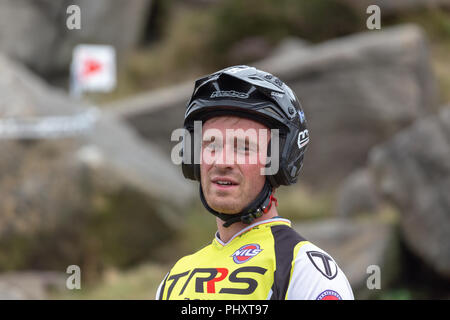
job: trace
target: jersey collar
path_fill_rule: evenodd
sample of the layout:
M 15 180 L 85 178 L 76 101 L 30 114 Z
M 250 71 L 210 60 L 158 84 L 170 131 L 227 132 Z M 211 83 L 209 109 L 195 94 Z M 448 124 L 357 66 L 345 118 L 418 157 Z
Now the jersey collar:
M 215 241 L 222 246 L 225 246 L 229 244 L 236 238 L 255 227 L 260 225 L 280 222 L 285 223 L 291 226 L 291 224 L 290 220 L 278 217 L 274 217 L 274 218 L 263 220 L 252 224 L 239 231 L 239 232 L 232 236 L 229 241 L 225 242 L 222 241 L 219 237 L 219 233 L 220 232 L 216 231 L 215 236 Z

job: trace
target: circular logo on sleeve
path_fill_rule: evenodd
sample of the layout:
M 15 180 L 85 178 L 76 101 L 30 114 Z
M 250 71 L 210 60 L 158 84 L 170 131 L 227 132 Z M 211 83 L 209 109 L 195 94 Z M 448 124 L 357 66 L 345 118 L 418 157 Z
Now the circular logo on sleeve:
M 341 296 L 335 291 L 333 290 L 326 290 L 321 293 L 320 294 L 316 299 L 317 300 L 342 300 Z

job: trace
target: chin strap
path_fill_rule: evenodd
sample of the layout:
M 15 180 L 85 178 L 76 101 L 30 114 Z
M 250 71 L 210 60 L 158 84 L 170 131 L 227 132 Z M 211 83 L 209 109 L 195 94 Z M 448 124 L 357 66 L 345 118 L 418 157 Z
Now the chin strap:
M 272 186 L 266 178 L 266 181 L 261 192 L 258 195 L 249 205 L 240 212 L 235 214 L 227 214 L 218 212 L 211 208 L 207 203 L 203 193 L 201 183 L 200 186 L 200 198 L 202 203 L 209 212 L 218 217 L 225 222 L 222 226 L 227 227 L 236 222 L 241 222 L 245 224 L 250 224 L 257 218 L 261 217 L 265 213 L 267 213 L 271 208 L 273 201 L 277 207 L 278 206 L 277 199 L 273 195 L 272 190 Z

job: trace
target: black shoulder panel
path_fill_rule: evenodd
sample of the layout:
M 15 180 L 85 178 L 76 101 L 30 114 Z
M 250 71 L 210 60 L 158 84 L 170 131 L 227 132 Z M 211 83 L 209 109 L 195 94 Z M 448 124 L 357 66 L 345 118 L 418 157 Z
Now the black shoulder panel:
M 276 270 L 274 276 L 274 283 L 272 287 L 272 292 L 271 300 L 284 300 L 287 292 L 291 270 L 295 245 L 296 246 L 299 242 L 306 240 L 290 227 L 285 225 L 277 225 L 270 228 L 271 229 L 274 239 L 276 262 Z

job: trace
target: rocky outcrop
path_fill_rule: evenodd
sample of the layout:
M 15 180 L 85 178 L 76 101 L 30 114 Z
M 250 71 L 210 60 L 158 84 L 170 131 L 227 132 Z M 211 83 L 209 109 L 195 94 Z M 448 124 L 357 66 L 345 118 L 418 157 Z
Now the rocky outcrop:
M 335 207 L 335 212 L 336 216 L 345 218 L 349 217 L 353 217 L 363 213 L 368 213 L 376 211 L 380 202 L 380 198 L 376 189 L 375 183 L 372 173 L 367 169 L 359 169 L 349 175 L 342 183 L 338 190 L 337 199 Z
M 13 272 L 5 273 L 0 275 L 0 300 L 39 300 L 48 299 L 52 290 L 68 290 L 65 286 L 68 275 L 63 273 L 47 271 L 43 272 L 31 271 L 25 272 Z
M 450 116 L 450 107 L 446 107 L 438 114 L 429 116 L 419 120 L 384 143 L 374 148 L 370 154 L 369 165 L 373 173 L 379 191 L 383 198 L 389 200 L 399 208 L 402 214 L 400 223 L 403 237 L 411 250 L 443 277 L 450 279 Z
M 0 2 L 0 50 L 16 60 L 20 61 L 42 75 L 49 75 L 63 72 L 67 73 L 72 56 L 72 50 L 78 43 L 90 43 L 109 44 L 115 47 L 120 57 L 129 49 L 137 44 L 148 17 L 151 4 L 151 0 L 99 0 L 95 1 L 85 0 L 63 0 L 59 1 L 43 0 L 28 1 L 24 0 L 5 0 Z M 66 12 L 69 5 L 78 5 L 81 11 L 81 29 L 69 30 L 65 24 L 70 15 Z
M 72 264 L 80 265 L 88 274 L 106 264 L 124 265 L 151 257 L 154 249 L 172 235 L 182 221 L 181 209 L 191 198 L 194 192 L 168 157 L 163 156 L 151 143 L 145 143 L 124 123 L 112 115 L 105 115 L 99 109 L 71 100 L 62 93 L 51 88 L 11 60 L 0 56 L 0 146 L 2 151 L 0 157 L 0 239 L 0 269 L 19 269 L 23 267 L 43 269 L 57 269 Z
M 369 277 L 373 272 L 370 266 L 375 266 L 379 268 L 380 272 L 380 281 L 381 289 L 388 287 L 390 283 L 396 279 L 400 270 L 396 229 L 394 221 L 384 221 L 375 218 L 365 221 L 358 221 L 347 219 L 328 219 L 312 222 L 306 222 L 300 221 L 293 224 L 295 230 L 305 238 L 330 254 L 335 260 L 347 277 L 357 299 L 365 299 L 379 295 L 381 291 L 367 286 L 367 281 Z
M 450 197 L 450 107 L 443 107 L 439 113 L 425 117 L 415 122 L 386 141 L 374 147 L 371 151 L 366 168 L 358 170 L 348 176 L 341 185 L 336 204 L 336 213 L 341 217 L 354 217 L 362 213 L 374 212 L 384 204 L 389 203 L 395 206 L 400 213 L 399 222 L 402 239 L 410 251 L 441 277 L 449 279 L 450 261 Z
M 171 135 L 174 130 L 182 127 L 184 119 L 186 104 L 192 92 L 194 85 L 193 81 L 174 86 L 140 94 L 127 99 L 116 101 L 104 107 L 109 112 L 117 117 L 126 121 L 145 140 L 156 145 L 168 155 L 177 142 L 171 142 Z
M 305 159 L 302 178 L 313 184 L 324 186 L 334 185 L 357 167 L 365 165 L 368 151 L 374 146 L 423 115 L 435 109 L 437 101 L 435 80 L 431 69 L 427 42 L 423 33 L 418 27 L 410 25 L 390 28 L 384 28 L 379 32 L 368 32 L 328 41 L 318 45 L 291 51 L 289 55 L 283 55 L 283 59 L 270 58 L 257 64 L 261 68 L 274 73 L 291 86 L 296 93 L 303 105 L 308 122 L 311 139 Z

